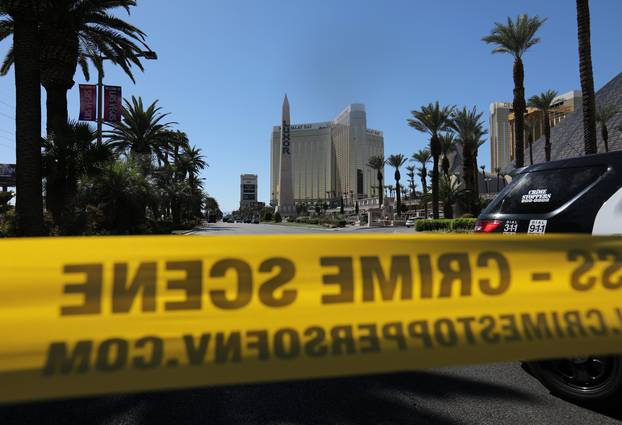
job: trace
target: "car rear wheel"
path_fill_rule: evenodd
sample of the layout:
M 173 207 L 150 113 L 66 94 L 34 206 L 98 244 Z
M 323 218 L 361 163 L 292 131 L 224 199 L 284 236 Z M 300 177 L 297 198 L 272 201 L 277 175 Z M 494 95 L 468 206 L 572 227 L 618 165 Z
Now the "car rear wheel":
M 622 381 L 622 356 L 589 356 L 533 362 L 529 362 L 527 365 L 531 372 L 554 394 L 579 404 L 592 405 L 602 407 L 610 407 L 619 405 L 621 399 Z

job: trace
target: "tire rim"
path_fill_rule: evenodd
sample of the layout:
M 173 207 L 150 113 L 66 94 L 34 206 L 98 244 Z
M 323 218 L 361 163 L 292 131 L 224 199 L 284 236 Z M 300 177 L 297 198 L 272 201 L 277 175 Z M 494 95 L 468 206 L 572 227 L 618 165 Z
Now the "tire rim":
M 583 392 L 590 392 L 598 390 L 607 384 L 610 379 L 614 365 L 614 361 L 609 357 L 589 356 L 555 360 L 548 363 L 547 368 L 557 379 L 573 389 Z

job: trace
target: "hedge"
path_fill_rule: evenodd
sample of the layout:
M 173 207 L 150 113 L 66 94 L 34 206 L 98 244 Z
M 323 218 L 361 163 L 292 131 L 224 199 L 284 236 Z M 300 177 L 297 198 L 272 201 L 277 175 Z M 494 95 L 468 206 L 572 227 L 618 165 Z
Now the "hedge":
M 455 219 L 425 219 L 416 221 L 415 227 L 416 231 L 443 231 L 447 232 L 458 231 L 469 231 L 473 230 L 476 220 L 475 218 L 459 218 Z

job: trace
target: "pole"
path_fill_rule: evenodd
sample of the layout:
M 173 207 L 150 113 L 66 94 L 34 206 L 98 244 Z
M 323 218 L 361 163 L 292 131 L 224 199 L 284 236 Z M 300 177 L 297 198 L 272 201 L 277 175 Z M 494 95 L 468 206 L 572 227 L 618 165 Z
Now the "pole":
M 98 82 L 97 95 L 98 99 L 97 122 L 97 140 L 100 144 L 102 141 L 102 126 L 103 116 L 102 118 L 103 112 L 103 60 L 100 56 L 100 61 L 98 69 Z

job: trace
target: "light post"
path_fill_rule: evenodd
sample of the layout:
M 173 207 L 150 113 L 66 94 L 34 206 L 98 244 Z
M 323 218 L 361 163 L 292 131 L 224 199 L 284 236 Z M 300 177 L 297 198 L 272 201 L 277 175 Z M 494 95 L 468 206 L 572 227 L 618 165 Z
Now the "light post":
M 98 75 L 97 95 L 98 97 L 97 124 L 97 140 L 100 144 L 102 141 L 103 109 L 103 64 L 104 60 L 110 60 L 111 58 L 101 55 L 96 56 L 92 56 L 97 65 Z M 143 57 L 148 60 L 157 60 L 158 57 L 156 52 L 152 51 L 143 51 L 133 56 L 138 57 Z

